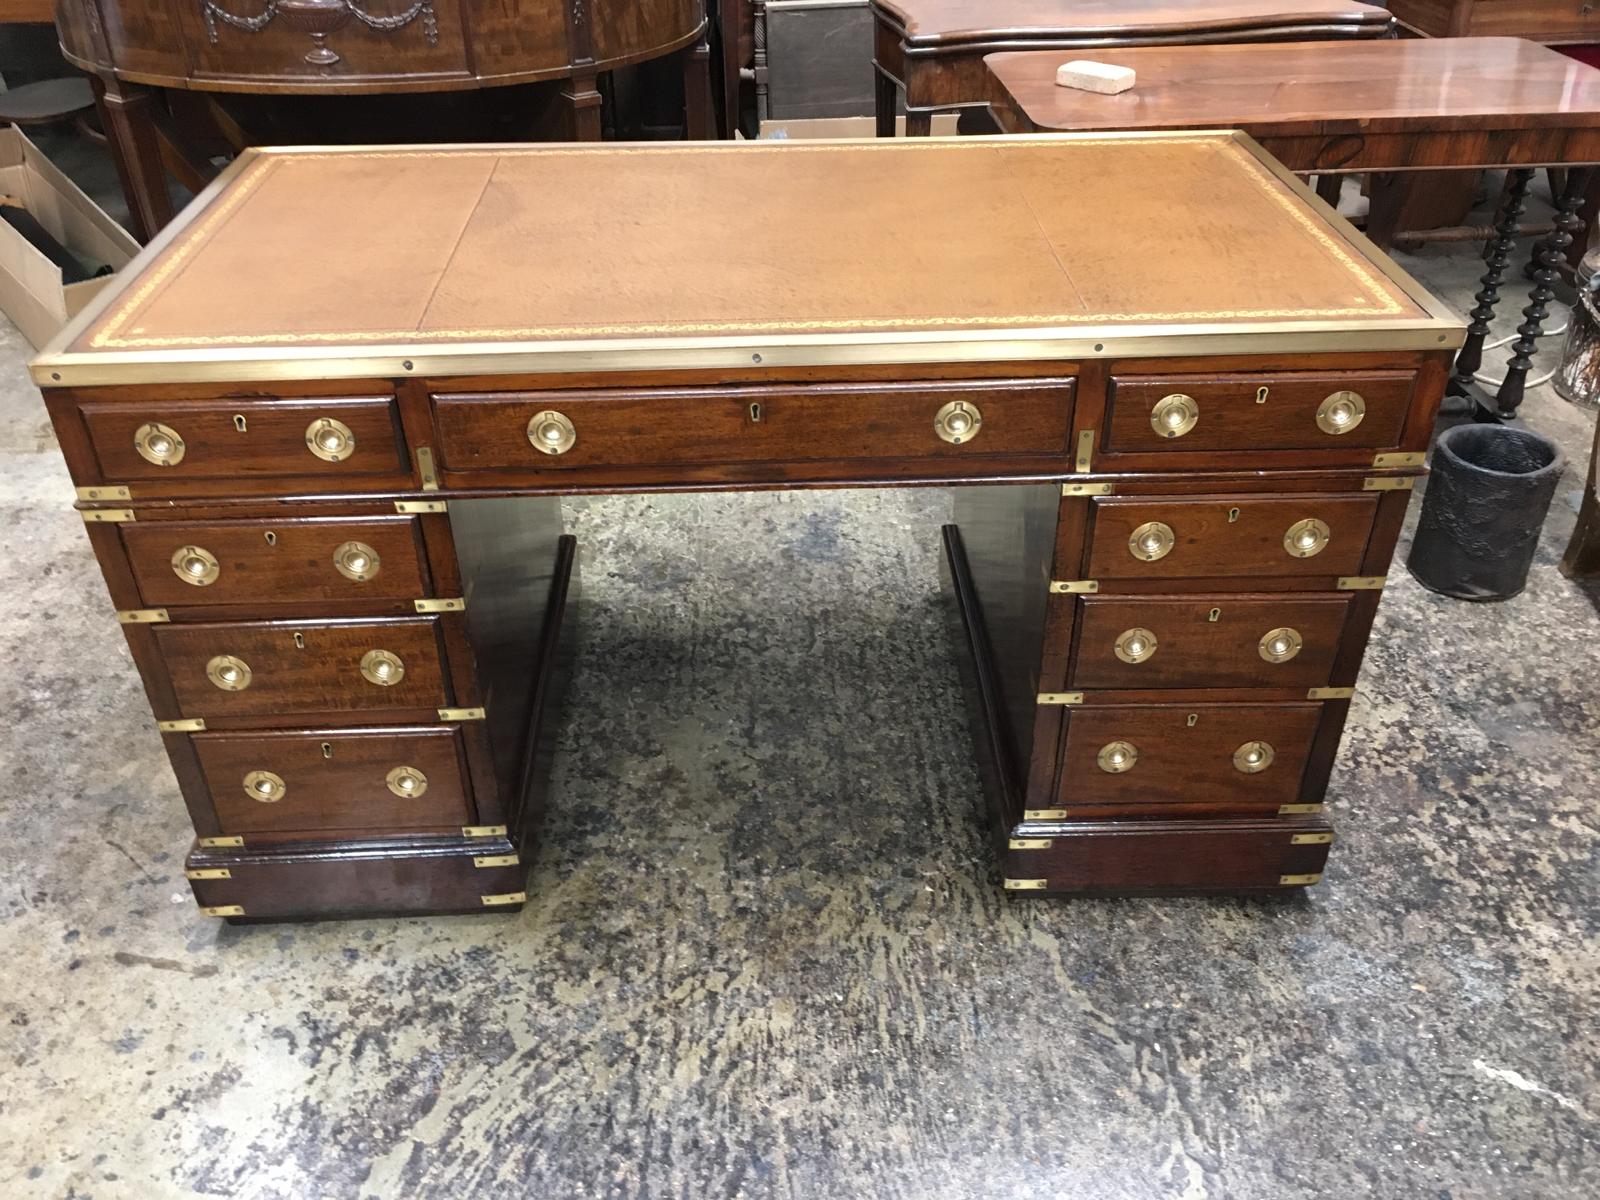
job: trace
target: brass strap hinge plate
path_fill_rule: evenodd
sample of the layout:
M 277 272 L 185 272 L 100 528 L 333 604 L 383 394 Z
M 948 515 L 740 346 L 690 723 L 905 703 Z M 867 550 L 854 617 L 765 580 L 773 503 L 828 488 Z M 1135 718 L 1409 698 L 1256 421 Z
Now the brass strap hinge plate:
M 1320 833 L 1308 833 L 1291 835 L 1290 845 L 1320 845 L 1331 844 L 1335 837 L 1330 831 Z
M 1415 483 L 1415 477 L 1406 476 L 1404 477 L 1366 477 L 1363 481 L 1363 490 L 1412 490 Z
M 403 500 L 394 502 L 396 513 L 413 515 L 448 512 L 447 502 L 442 500 Z
M 520 891 L 510 893 L 491 895 L 485 895 L 480 897 L 482 905 L 486 907 L 522 904 L 526 902 L 527 897 L 525 892 Z
M 1114 485 L 1110 483 L 1064 483 L 1061 488 L 1061 493 L 1064 497 L 1081 496 L 1099 496 L 1112 494 Z
M 493 856 L 479 856 L 472 859 L 476 868 L 494 868 L 520 865 L 519 855 L 513 854 Z
M 418 599 L 413 601 L 415 610 L 419 613 L 440 613 L 465 611 L 465 602 L 463 598 L 435 598 L 433 599 Z
M 1097 593 L 1099 589 L 1099 583 L 1095 580 L 1073 580 L 1069 581 L 1057 580 L 1051 580 L 1049 587 L 1049 592 L 1057 594 L 1080 594 Z
M 1374 456 L 1371 464 L 1373 468 L 1392 468 L 1415 467 L 1423 465 L 1425 458 L 1425 452 L 1392 452 L 1388 453 L 1379 453 Z
M 472 838 L 482 837 L 503 836 L 507 834 L 507 825 L 487 825 L 483 826 L 461 826 L 461 836 Z
M 81 510 L 81 516 L 85 523 L 132 523 L 136 521 L 133 509 L 99 509 L 97 510 Z
M 1046 879 L 1008 879 L 1004 879 L 1004 889 L 1022 891 L 1044 890 L 1048 884 Z
M 128 486 L 118 485 L 100 485 L 89 487 L 79 487 L 75 489 L 77 499 L 83 501 L 132 500 L 131 490 Z
M 440 721 L 447 722 L 455 722 L 481 720 L 485 719 L 485 709 L 481 707 L 471 708 L 440 708 L 436 710 Z
M 1045 820 L 1064 820 L 1068 815 L 1068 810 L 1056 808 L 1042 809 L 1024 810 L 1023 817 L 1024 821 Z
M 225 837 L 202 837 L 198 839 L 198 844 L 203 848 L 233 848 L 242 847 L 245 843 L 245 839 L 241 836 L 229 836 Z
M 120 624 L 144 624 L 167 623 L 170 619 L 167 609 L 163 608 L 150 609 L 122 610 L 116 612 L 116 618 Z
M 206 727 L 205 719 L 200 718 L 181 719 L 166 721 L 158 721 L 158 730 L 163 733 L 176 732 L 193 732 L 204 731 Z
M 1010 838 L 1008 842 L 1008 849 L 1015 850 L 1033 850 L 1050 849 L 1053 840 L 1045 838 Z
M 1355 693 L 1354 687 L 1316 687 L 1308 689 L 1307 700 L 1335 700 L 1352 698 Z
M 1075 466 L 1075 473 L 1090 473 L 1092 466 L 1092 459 L 1095 437 L 1095 430 L 1087 429 L 1079 432 L 1077 436 Z
M 226 879 L 231 879 L 231 871 L 226 868 L 208 868 L 206 869 L 190 869 L 185 871 L 186 877 L 191 880 Z
M 1279 886 L 1309 886 L 1319 883 L 1322 877 L 1321 873 L 1310 873 L 1308 874 L 1288 874 L 1280 875 Z
M 434 466 L 431 448 L 427 447 L 418 447 L 416 451 L 416 458 L 423 491 L 436 491 L 440 488 Z
M 224 906 L 202 907 L 198 910 L 202 916 L 219 918 L 245 916 L 245 909 L 239 905 L 226 905 Z
M 1279 815 L 1316 814 L 1325 811 L 1325 805 L 1321 803 L 1313 803 L 1311 804 L 1290 804 L 1280 805 L 1277 811 Z
M 1080 691 L 1072 692 L 1042 692 L 1037 694 L 1037 703 L 1041 705 L 1078 705 L 1084 702 L 1084 693 Z
M 1373 576 L 1367 577 L 1351 576 L 1349 577 L 1338 577 L 1337 584 L 1337 590 L 1381 590 L 1385 585 L 1387 576 Z

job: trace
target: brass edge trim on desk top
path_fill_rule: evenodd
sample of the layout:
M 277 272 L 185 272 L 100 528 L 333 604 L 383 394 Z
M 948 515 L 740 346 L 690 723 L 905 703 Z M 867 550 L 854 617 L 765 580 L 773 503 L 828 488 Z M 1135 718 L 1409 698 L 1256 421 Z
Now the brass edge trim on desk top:
M 1105 135 L 1097 133 L 1031 135 L 1027 144 L 1049 141 L 1120 142 L 1143 140 L 1231 139 L 1259 170 L 1286 186 L 1361 253 L 1357 273 L 1370 266 L 1429 316 L 1362 323 L 1358 320 L 1261 321 L 1252 325 L 1170 321 L 1160 325 L 1057 326 L 864 333 L 641 337 L 373 345 L 352 354 L 349 345 L 68 353 L 66 349 L 126 295 L 121 288 L 107 288 L 30 363 L 30 373 L 40 387 L 474 374 L 535 373 L 584 370 L 739 368 L 756 360 L 767 366 L 799 366 L 1152 357 L 1201 354 L 1439 349 L 1459 347 L 1466 336 L 1464 319 L 1426 291 L 1243 132 L 1196 130 Z M 259 159 L 305 154 L 402 153 L 402 147 L 288 147 L 245 151 L 123 270 L 132 281 L 213 205 L 226 186 Z M 748 154 L 762 147 L 789 154 L 852 145 L 911 150 L 933 142 L 975 149 L 993 143 L 1021 145 L 1021 138 L 852 139 L 778 147 L 767 143 L 697 144 L 697 149 Z M 445 145 L 425 152 L 578 154 L 614 152 L 619 144 L 602 147 L 513 147 Z M 683 153 L 660 143 L 642 143 L 630 150 Z

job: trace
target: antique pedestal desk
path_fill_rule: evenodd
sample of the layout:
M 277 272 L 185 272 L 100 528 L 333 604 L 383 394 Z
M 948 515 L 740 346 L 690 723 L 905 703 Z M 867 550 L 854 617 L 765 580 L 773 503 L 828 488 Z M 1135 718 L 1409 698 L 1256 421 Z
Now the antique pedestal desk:
M 1367 636 L 1462 325 L 1241 134 L 1213 133 L 832 143 L 286 150 L 246 154 L 34 363 L 94 547 L 193 820 L 188 874 L 203 912 L 243 920 L 370 913 L 516 909 L 535 826 L 570 619 L 576 546 L 558 530 L 562 493 L 955 484 L 955 522 L 942 531 L 950 599 L 993 798 L 1005 887 L 1024 893 L 1289 889 L 1317 881 L 1333 838 L 1323 799 Z

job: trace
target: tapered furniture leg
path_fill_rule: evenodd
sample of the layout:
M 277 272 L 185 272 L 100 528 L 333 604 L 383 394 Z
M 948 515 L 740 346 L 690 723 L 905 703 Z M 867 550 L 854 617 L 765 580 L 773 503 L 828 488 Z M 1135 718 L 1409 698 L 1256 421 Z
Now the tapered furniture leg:
M 149 88 L 94 76 L 90 80 L 137 237 L 146 243 L 175 216 L 175 210 L 162 161 L 159 137 L 152 112 L 156 94 Z
M 1342 188 L 1343 175 L 1323 173 L 1316 176 L 1315 190 L 1318 196 L 1326 203 L 1332 207 L 1337 208 Z
M 905 113 L 905 132 L 907 137 L 925 137 L 931 134 L 932 109 L 912 109 L 908 106 Z
M 1527 192 L 1533 173 L 1529 168 L 1509 171 L 1494 238 L 1489 247 L 1485 272 L 1481 278 L 1465 341 L 1456 358 L 1451 388 L 1452 395 L 1467 395 L 1477 371 L 1481 369 L 1484 343 L 1490 330 L 1518 224 L 1525 208 Z
M 602 140 L 601 113 L 602 97 L 597 88 L 597 79 L 594 74 L 574 76 L 563 83 L 560 95 L 565 112 L 568 138 L 575 141 L 597 142 Z
M 712 121 L 711 66 L 711 52 L 709 42 L 703 38 L 682 52 L 683 78 L 685 101 L 685 135 L 688 140 L 710 140 L 716 136 Z
M 876 137 L 894 137 L 895 131 L 896 109 L 899 89 L 897 82 L 875 63 L 874 67 L 875 85 L 875 105 Z
M 1582 230 L 1582 222 L 1578 215 L 1592 169 L 1570 169 L 1558 205 L 1554 231 L 1538 243 L 1534 253 L 1535 285 L 1525 308 L 1506 376 L 1496 395 L 1496 416 L 1504 422 L 1514 419 L 1522 402 L 1534 352 L 1545 320 L 1566 251 Z
M 1566 576 L 1577 578 L 1600 576 L 1600 496 L 1597 492 L 1600 482 L 1600 426 L 1597 426 L 1595 443 L 1576 527 L 1559 566 Z

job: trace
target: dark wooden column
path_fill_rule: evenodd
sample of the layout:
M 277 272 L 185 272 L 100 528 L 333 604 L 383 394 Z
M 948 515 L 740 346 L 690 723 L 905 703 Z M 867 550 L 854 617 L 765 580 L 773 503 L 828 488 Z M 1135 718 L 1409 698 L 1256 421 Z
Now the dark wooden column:
M 162 160 L 160 141 L 154 117 L 155 91 L 108 77 L 91 76 L 96 103 L 129 207 L 135 235 L 146 243 L 174 217 L 175 210 Z

